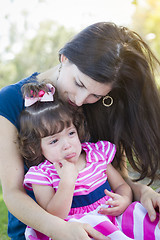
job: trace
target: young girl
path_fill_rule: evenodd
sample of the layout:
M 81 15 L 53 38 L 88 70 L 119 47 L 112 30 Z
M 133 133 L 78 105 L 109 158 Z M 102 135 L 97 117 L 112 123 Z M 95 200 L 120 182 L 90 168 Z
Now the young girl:
M 84 128 L 85 124 L 83 116 L 80 110 L 74 109 L 65 104 L 56 96 L 54 87 L 50 84 L 36 83 L 37 82 L 24 85 L 25 104 L 26 108 L 21 114 L 19 140 L 20 151 L 26 162 L 29 166 L 33 165 L 25 176 L 24 183 L 25 188 L 29 190 L 33 190 L 37 201 L 40 206 L 50 213 L 71 222 L 75 221 L 77 222 L 88 223 L 97 230 L 114 240 L 120 239 L 124 240 L 135 239 L 139 240 L 144 239 L 149 235 L 148 239 L 159 239 L 160 235 L 160 231 L 158 228 L 158 215 L 156 220 L 152 225 L 152 229 L 147 229 L 148 224 L 151 224 L 146 211 L 139 202 L 132 203 L 132 194 L 130 188 L 119 174 L 113 167 L 111 163 L 115 155 L 116 150 L 115 145 L 105 141 L 100 141 L 96 143 L 85 142 L 81 144 L 81 141 L 88 139 L 87 129 Z M 38 239 L 44 240 L 50 238 L 29 227 L 28 226 L 25 233 L 27 239 L 33 240 Z M 107 178 L 114 193 L 107 190 Z

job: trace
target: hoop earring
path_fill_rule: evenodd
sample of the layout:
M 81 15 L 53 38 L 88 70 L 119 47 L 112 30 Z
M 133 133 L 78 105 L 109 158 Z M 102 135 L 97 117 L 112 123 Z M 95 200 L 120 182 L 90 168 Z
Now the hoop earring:
M 105 107 L 110 107 L 113 103 L 113 98 L 110 96 L 108 95 L 104 97 L 103 98 L 102 102 Z M 109 99 L 110 102 L 108 104 L 104 102 L 108 99 Z

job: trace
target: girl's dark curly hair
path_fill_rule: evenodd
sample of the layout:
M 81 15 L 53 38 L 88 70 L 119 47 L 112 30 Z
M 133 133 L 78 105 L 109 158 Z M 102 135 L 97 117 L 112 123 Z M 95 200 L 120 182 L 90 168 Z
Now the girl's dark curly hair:
M 32 105 L 24 109 L 21 114 L 20 119 L 20 129 L 18 139 L 19 146 L 20 152 L 24 159 L 27 166 L 29 167 L 33 165 L 37 165 L 45 160 L 42 154 L 41 145 L 41 138 L 61 132 L 65 127 L 69 127 L 73 123 L 77 130 L 81 142 L 88 140 L 89 136 L 87 130 L 85 121 L 84 116 L 80 108 L 76 109 L 68 104 L 61 101 L 58 97 L 57 92 L 54 95 L 54 101 L 48 102 L 42 102 L 38 101 Z M 46 87 L 46 83 L 42 82 L 41 83 L 35 82 L 31 82 L 33 83 L 28 83 L 23 86 L 22 90 L 24 96 L 29 96 L 31 95 L 38 96 L 38 92 L 41 90 L 48 91 L 48 88 Z

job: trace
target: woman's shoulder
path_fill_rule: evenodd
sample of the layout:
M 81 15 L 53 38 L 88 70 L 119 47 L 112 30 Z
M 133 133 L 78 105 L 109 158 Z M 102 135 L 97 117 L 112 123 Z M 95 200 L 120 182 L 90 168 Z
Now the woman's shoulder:
M 16 91 L 18 93 L 22 92 L 21 91 L 22 86 L 26 83 L 36 79 L 36 78 L 39 73 L 37 72 L 34 73 L 30 76 L 21 80 L 16 83 L 11 84 L 4 87 L 0 90 L 0 96 L 1 100 L 4 96 L 5 99 L 10 99 L 11 96 L 15 97 L 15 96 Z
M 32 81 L 32 79 L 35 80 L 39 73 L 37 72 L 34 73 L 28 77 L 25 78 L 15 83 L 8 85 L 4 87 L 0 90 L 0 96 L 4 96 L 9 97 L 5 95 L 7 94 L 6 93 L 10 92 L 9 93 L 11 94 L 15 92 L 16 91 L 22 90 L 21 89 L 21 87 L 26 83 Z
M 41 73 L 37 76 L 37 80 L 40 82 L 44 80 L 44 79 L 48 79 L 48 80 L 53 82 L 54 84 L 54 80 L 57 79 L 56 72 L 59 65 L 56 66 L 51 68 Z
M 24 107 L 24 103 L 22 94 L 21 89 L 24 84 L 30 81 L 35 80 L 38 73 L 36 73 L 38 72 L 34 73 L 30 76 L 16 83 L 3 87 L 0 91 L 0 115 L 6 118 L 11 122 L 17 127 L 18 127 L 18 123 L 17 121 L 20 113 L 23 109 Z

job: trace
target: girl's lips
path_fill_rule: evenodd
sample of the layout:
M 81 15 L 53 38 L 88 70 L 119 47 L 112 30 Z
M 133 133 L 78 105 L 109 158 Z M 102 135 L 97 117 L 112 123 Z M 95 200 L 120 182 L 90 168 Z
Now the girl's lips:
M 76 153 L 72 153 L 65 156 L 66 161 L 67 160 L 72 158 L 76 156 Z

